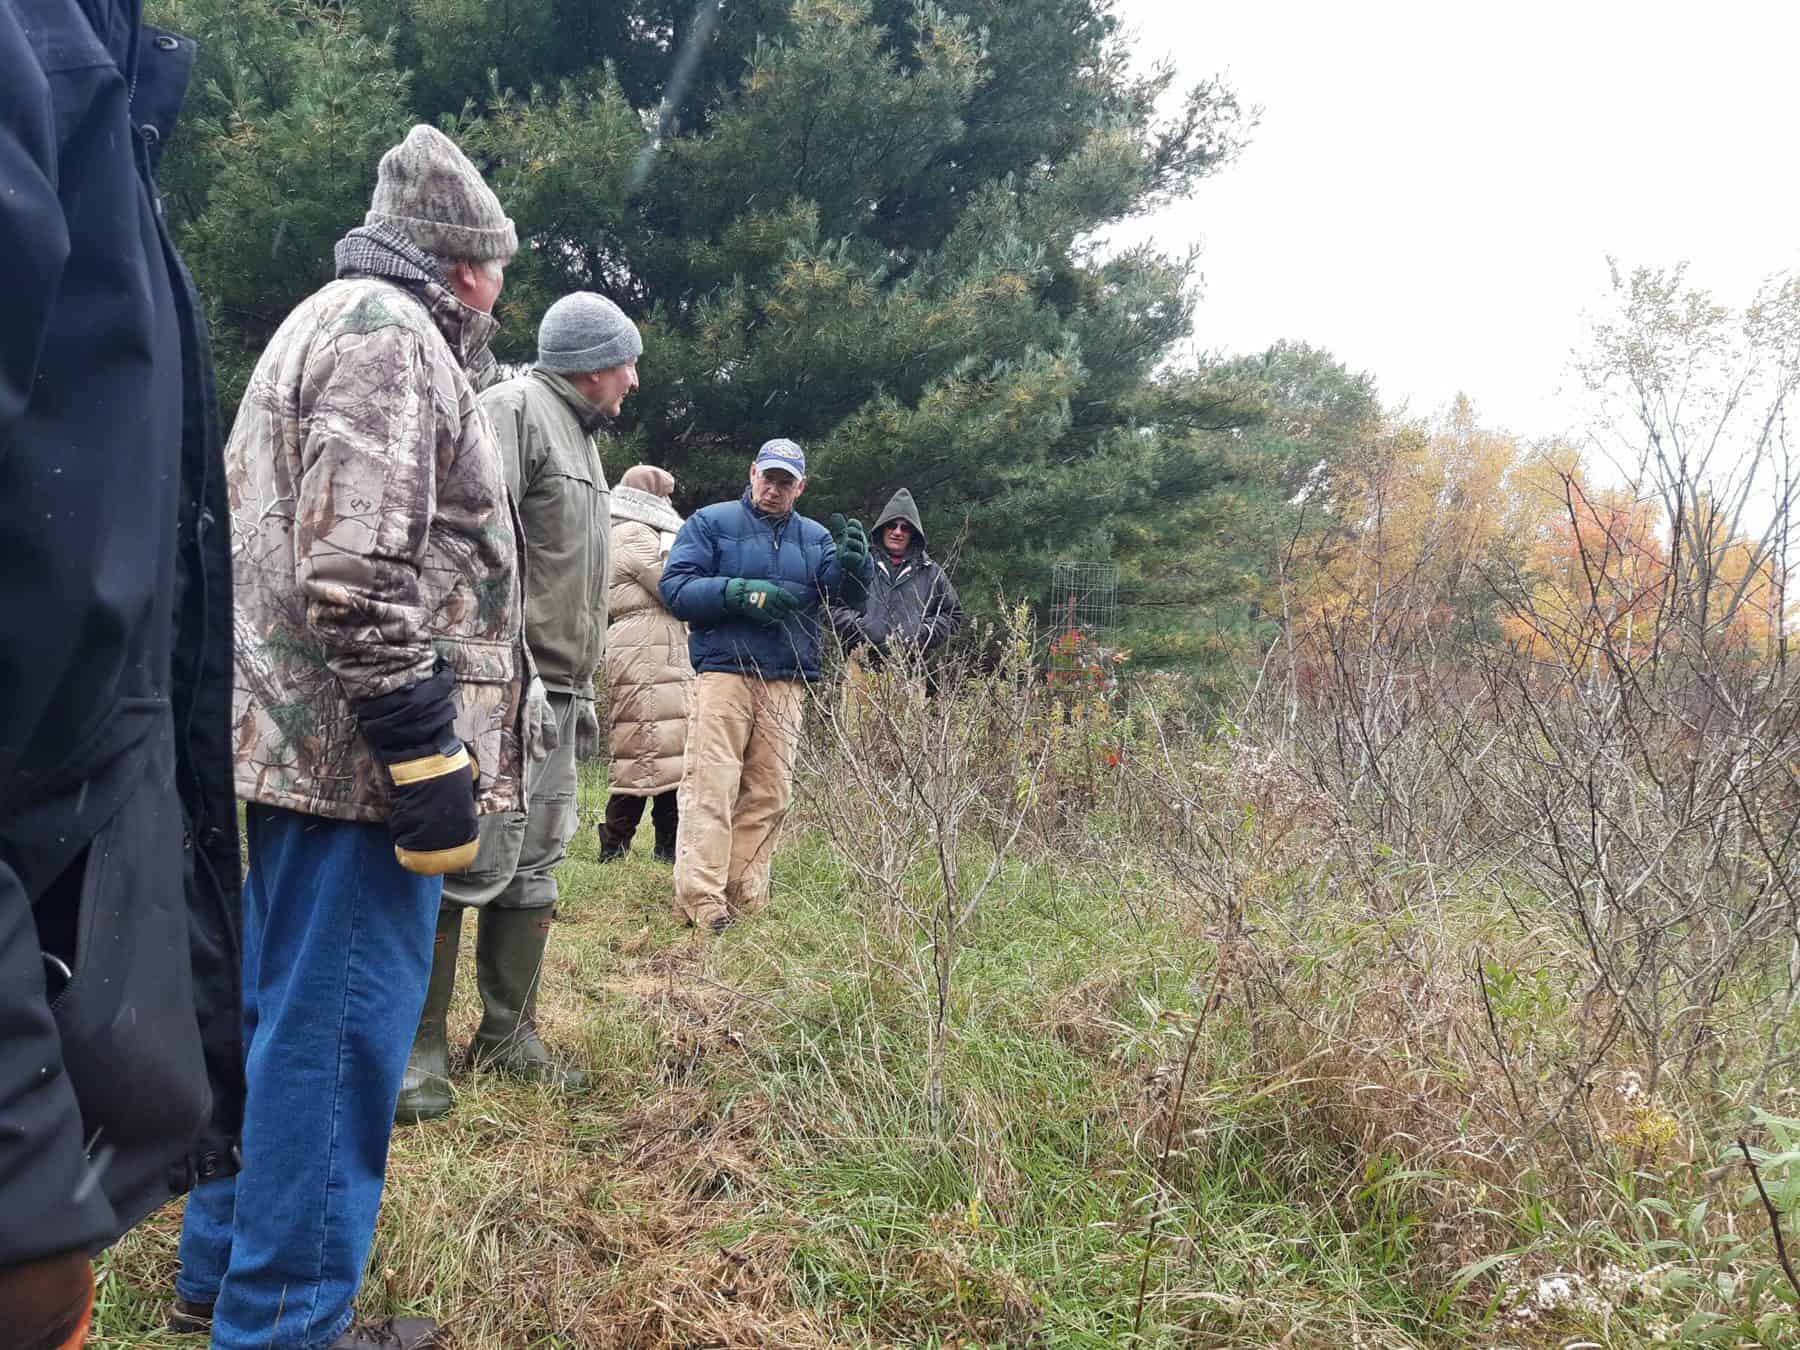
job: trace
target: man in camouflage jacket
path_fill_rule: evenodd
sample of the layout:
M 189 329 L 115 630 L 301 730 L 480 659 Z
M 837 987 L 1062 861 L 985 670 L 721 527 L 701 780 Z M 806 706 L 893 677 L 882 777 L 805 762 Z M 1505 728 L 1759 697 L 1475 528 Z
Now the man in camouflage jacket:
M 216 1348 L 414 1346 L 439 1344 L 431 1321 L 393 1318 L 376 1328 L 352 1324 L 352 1305 L 373 1235 L 395 1102 L 425 994 L 444 874 L 467 866 L 476 854 L 477 816 L 520 808 L 530 702 L 520 561 L 499 449 L 469 373 L 484 363 L 515 228 L 474 167 L 442 133 L 420 125 L 383 158 L 369 216 L 336 247 L 337 279 L 300 304 L 281 326 L 256 366 L 227 445 L 236 604 L 234 742 L 237 795 L 248 803 L 244 951 L 248 1096 L 241 1177 L 197 1188 L 185 1215 L 173 1326 L 210 1331 Z

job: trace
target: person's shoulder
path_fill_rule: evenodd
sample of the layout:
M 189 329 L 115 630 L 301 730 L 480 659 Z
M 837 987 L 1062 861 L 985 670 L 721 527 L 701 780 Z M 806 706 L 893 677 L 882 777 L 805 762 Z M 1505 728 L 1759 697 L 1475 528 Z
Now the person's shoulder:
M 415 353 L 430 366 L 452 355 L 421 302 L 407 288 L 388 279 L 360 276 L 332 280 L 301 303 L 289 317 L 298 326 L 312 328 L 325 345 L 341 351 L 355 350 L 364 361 L 373 353 L 392 354 L 394 360 L 414 359 L 405 353 Z
M 695 510 L 688 518 L 687 523 L 703 522 L 710 527 L 728 526 L 740 522 L 743 514 L 740 500 L 733 499 L 713 503 Z
M 284 319 L 267 345 L 258 365 L 285 366 L 298 356 L 315 376 L 325 377 L 345 368 L 397 375 L 414 365 L 433 365 L 434 343 L 443 344 L 420 305 L 405 289 L 379 278 L 355 277 L 332 280 L 299 302 Z
M 831 538 L 829 529 L 814 518 L 795 512 L 793 518 L 802 542 L 811 543 L 821 543 Z
M 480 393 L 479 397 L 483 406 L 490 414 L 501 410 L 512 411 L 522 406 L 529 399 L 531 382 L 527 376 L 520 375 L 501 380 L 489 386 Z
M 504 384 L 516 386 L 516 396 L 522 401 L 528 403 L 542 415 L 552 415 L 570 422 L 577 421 L 570 399 L 571 390 L 564 383 L 560 386 L 550 375 L 533 367 L 520 372 Z
M 615 539 L 629 539 L 635 541 L 649 540 L 654 541 L 657 537 L 657 531 L 650 525 L 634 517 L 621 515 L 615 510 L 610 517 L 610 525 Z

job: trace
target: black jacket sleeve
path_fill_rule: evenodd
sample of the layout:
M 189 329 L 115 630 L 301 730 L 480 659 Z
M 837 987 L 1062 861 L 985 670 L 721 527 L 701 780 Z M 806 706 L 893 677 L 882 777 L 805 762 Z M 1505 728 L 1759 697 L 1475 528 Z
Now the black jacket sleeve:
M 854 650 L 867 640 L 863 614 L 845 605 L 835 604 L 829 606 L 827 612 L 830 626 L 846 653 Z
M 0 836 L 0 1208 L 10 1217 L 0 1223 L 0 1265 L 95 1244 L 111 1234 L 115 1218 L 104 1194 L 90 1183 L 80 1107 L 63 1063 L 59 1036 L 48 1005 L 45 963 L 30 894 Z M 49 84 L 11 4 L 0 5 L 0 213 L 0 254 L 9 260 L 7 316 L 0 324 L 0 456 L 11 455 L 17 423 L 28 405 L 70 249 L 69 235 L 55 185 L 56 139 Z M 34 613 L 0 615 L 0 643 L 29 642 Z M 0 743 L 0 772 L 9 772 L 6 746 Z
M 50 314 L 70 253 L 69 235 L 55 185 L 56 143 L 48 83 L 11 4 L 0 6 L 0 185 L 0 255 L 8 260 L 9 273 L 6 321 L 0 324 L 0 448 L 6 447 L 8 431 L 27 404 L 44 345 Z

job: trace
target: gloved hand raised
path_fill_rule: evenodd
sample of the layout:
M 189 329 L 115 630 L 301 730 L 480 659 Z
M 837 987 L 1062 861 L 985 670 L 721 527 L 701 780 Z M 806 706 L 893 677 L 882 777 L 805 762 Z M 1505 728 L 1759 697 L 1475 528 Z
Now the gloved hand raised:
M 353 707 L 363 736 L 390 776 L 388 825 L 399 865 L 416 874 L 437 875 L 464 870 L 474 862 L 479 847 L 474 793 L 479 772 L 464 742 L 454 734 L 453 672 L 441 661 L 432 676 L 409 687 L 382 696 L 354 701 Z
M 724 607 L 730 614 L 769 626 L 777 626 L 801 607 L 801 602 L 776 582 L 734 578 L 727 582 L 724 593 Z
M 576 759 L 586 763 L 599 755 L 601 743 L 600 728 L 593 700 L 578 697 L 577 702 L 575 729 Z
M 841 513 L 834 513 L 830 518 L 830 527 L 840 564 L 847 572 L 859 573 L 870 556 L 870 545 L 867 533 L 861 521 L 855 518 L 847 518 Z

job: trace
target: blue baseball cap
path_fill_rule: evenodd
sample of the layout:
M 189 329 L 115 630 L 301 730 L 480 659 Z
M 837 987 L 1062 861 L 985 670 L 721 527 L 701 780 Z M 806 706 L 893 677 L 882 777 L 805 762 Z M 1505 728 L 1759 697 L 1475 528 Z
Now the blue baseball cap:
M 801 447 L 792 440 L 784 438 L 774 438 L 761 445 L 752 466 L 757 470 L 776 469 L 784 470 L 798 479 L 804 479 L 806 474 L 805 456 Z

